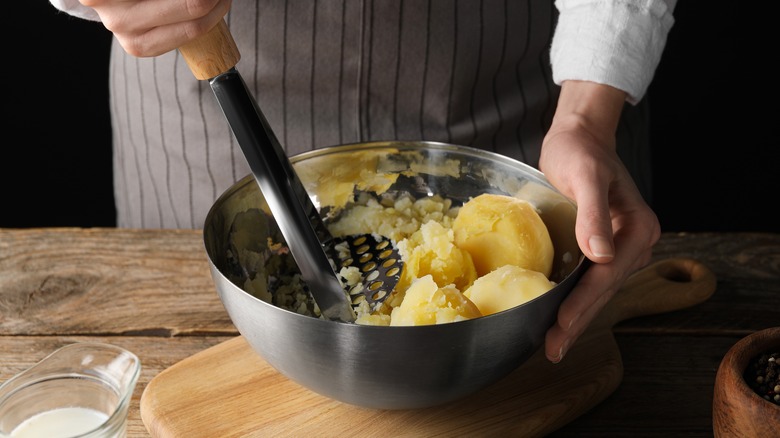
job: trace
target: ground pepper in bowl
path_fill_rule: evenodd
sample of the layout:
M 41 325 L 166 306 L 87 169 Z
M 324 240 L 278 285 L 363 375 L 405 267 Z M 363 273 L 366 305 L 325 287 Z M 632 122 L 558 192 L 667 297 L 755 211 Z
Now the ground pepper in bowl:
M 753 358 L 749 363 L 744 375 L 745 380 L 750 388 L 754 390 L 758 395 L 775 404 L 780 406 L 780 351 L 775 352 L 765 352 Z

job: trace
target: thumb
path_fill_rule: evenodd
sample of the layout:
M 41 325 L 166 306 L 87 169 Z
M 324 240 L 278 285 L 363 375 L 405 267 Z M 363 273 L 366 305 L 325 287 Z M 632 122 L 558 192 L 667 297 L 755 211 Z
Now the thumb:
M 575 231 L 578 244 L 584 255 L 595 263 L 608 263 L 615 257 L 615 249 L 611 219 L 608 201 L 606 193 L 600 194 L 595 191 L 585 190 L 580 192 L 575 200 L 577 204 L 577 213 Z

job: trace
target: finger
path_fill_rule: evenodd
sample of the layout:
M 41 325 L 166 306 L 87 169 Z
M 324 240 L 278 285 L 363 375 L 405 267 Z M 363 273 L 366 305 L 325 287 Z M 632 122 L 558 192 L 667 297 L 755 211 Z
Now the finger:
M 153 28 L 143 34 L 131 37 L 120 42 L 125 50 L 130 54 L 136 56 L 157 56 L 175 49 L 205 34 L 216 26 L 228 10 L 215 10 L 206 16 L 200 19 Z
M 545 354 L 549 360 L 555 363 L 559 362 L 600 311 L 614 294 L 614 282 L 612 278 L 615 274 L 615 268 L 609 264 L 602 265 L 592 265 L 569 294 L 559 308 L 556 324 L 547 331 L 545 342 Z M 603 286 L 612 284 L 612 288 L 606 288 Z
M 559 362 L 575 342 L 588 327 L 631 273 L 648 263 L 652 254 L 652 249 L 643 233 L 630 232 L 626 230 L 620 230 L 616 236 L 618 254 L 613 262 L 605 264 L 595 264 L 590 267 L 560 306 L 556 323 L 547 333 L 545 341 L 545 356 L 554 363 Z
M 613 237 L 612 221 L 610 213 L 609 198 L 609 191 L 603 187 L 605 183 L 595 181 L 590 184 L 582 184 L 582 189 L 575 191 L 574 195 L 577 206 L 577 213 L 575 229 L 578 244 L 586 257 L 596 263 L 607 263 L 613 260 L 615 255 L 615 247 Z
M 195 7 L 188 9 L 184 8 L 170 9 L 173 5 L 180 5 L 181 1 L 163 0 L 161 4 L 163 9 L 155 9 L 152 13 L 147 7 L 142 6 L 150 2 L 142 2 L 122 14 L 113 13 L 109 14 L 101 14 L 101 19 L 106 28 L 113 32 L 119 43 L 128 54 L 139 57 L 146 57 L 157 56 L 172 50 L 204 34 L 214 27 L 228 13 L 232 0 L 207 0 L 209 3 L 198 3 L 210 7 L 208 10 Z
M 224 0 L 130 0 L 126 1 L 86 0 L 79 0 L 83 5 L 88 6 L 96 10 L 103 24 L 112 32 L 125 33 L 141 33 L 146 30 L 162 26 L 196 20 L 203 18 L 210 14 L 215 10 L 223 9 Z

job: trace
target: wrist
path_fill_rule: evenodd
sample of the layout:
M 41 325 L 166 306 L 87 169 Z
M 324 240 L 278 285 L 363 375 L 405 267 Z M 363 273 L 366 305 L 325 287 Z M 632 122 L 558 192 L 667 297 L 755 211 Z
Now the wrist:
M 554 132 L 559 130 L 584 129 L 605 144 L 614 145 L 614 138 L 627 94 L 623 91 L 612 86 L 586 81 L 567 80 L 563 82 L 555 113 L 550 131 Z

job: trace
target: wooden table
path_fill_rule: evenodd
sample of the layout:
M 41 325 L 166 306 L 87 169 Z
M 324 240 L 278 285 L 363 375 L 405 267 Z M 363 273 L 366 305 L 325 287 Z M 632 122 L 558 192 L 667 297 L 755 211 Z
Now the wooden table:
M 73 342 L 91 341 L 108 342 L 131 350 L 141 358 L 143 370 L 130 407 L 128 433 L 129 437 L 149 437 L 140 417 L 139 400 L 146 385 L 156 374 L 197 352 L 230 339 L 238 334 L 220 303 L 210 278 L 200 230 L 150 230 L 50 228 L 46 229 L 0 229 L 0 383 L 26 369 L 57 348 Z M 712 436 L 711 408 L 714 377 L 721 359 L 736 341 L 754 331 L 780 325 L 780 234 L 748 233 L 666 233 L 656 247 L 654 258 L 687 257 L 700 261 L 714 272 L 719 282 L 715 294 L 703 304 L 675 312 L 632 319 L 619 324 L 614 330 L 625 368 L 623 382 L 611 396 L 584 415 L 559 429 L 554 436 Z

